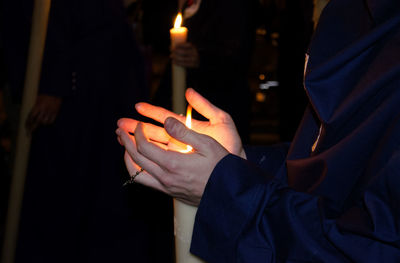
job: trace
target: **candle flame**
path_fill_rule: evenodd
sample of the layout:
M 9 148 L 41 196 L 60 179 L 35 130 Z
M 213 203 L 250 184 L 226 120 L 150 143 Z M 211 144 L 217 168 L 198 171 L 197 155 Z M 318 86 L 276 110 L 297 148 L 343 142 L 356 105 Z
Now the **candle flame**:
M 192 106 L 189 105 L 187 108 L 186 121 L 186 125 L 190 130 L 192 126 Z M 182 150 L 181 152 L 183 153 L 187 153 L 192 151 L 194 149 L 189 145 L 188 144 L 186 150 Z
M 180 13 L 179 12 L 175 20 L 174 27 L 175 28 L 180 28 L 182 23 L 182 14 Z
M 189 105 L 187 108 L 186 121 L 186 125 L 190 130 L 192 127 L 191 123 L 192 117 L 192 106 Z

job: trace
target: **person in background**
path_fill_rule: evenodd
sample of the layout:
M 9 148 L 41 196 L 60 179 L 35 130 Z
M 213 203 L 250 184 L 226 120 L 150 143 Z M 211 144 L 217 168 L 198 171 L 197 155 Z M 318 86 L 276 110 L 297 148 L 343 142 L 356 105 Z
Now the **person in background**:
M 188 29 L 188 39 L 186 43 L 178 44 L 171 52 L 171 62 L 187 68 L 187 87 L 193 87 L 211 100 L 214 104 L 231 113 L 234 120 L 243 139 L 248 143 L 250 134 L 251 95 L 248 83 L 248 73 L 255 35 L 255 7 L 258 2 L 253 0 L 249 1 L 238 0 L 228 1 L 194 0 L 180 2 L 180 6 L 183 10 L 184 24 Z M 167 67 L 164 77 L 155 95 L 154 103 L 171 109 L 171 68 Z
M 32 143 L 24 196 L 16 255 L 16 262 L 126 262 L 132 260 L 140 262 L 156 262 L 161 258 L 172 261 L 171 250 L 168 245 L 162 246 L 157 242 L 173 240 L 173 229 L 167 229 L 163 221 L 169 215 L 164 206 L 169 198 L 150 195 L 151 190 L 136 186 L 121 187 L 127 177 L 120 159 L 123 152 L 114 143 L 115 122 L 121 114 L 125 116 L 134 116 L 133 106 L 136 101 L 148 99 L 144 76 L 143 58 L 139 50 L 130 25 L 126 22 L 125 11 L 121 1 L 116 0 L 96 1 L 61 0 L 52 1 L 38 97 L 25 125 L 32 136 Z M 7 13 L 4 19 L 10 27 L 5 30 L 7 65 L 11 79 L 18 81 L 23 80 L 32 9 L 32 1 L 6 1 Z M 12 88 L 18 99 L 22 90 L 19 85 L 13 83 Z M 145 205 L 136 201 L 147 196 L 148 201 Z
M 183 124 L 184 117 L 146 103 L 136 104 L 137 111 L 164 124 L 164 129 L 130 119 L 119 119 L 118 138 L 130 158 L 125 158 L 127 168 L 137 183 L 145 185 L 166 193 L 192 205 L 198 206 L 191 244 L 191 252 L 208 262 L 400 262 L 400 189 L 400 116 L 398 106 L 400 99 L 400 2 L 396 0 L 331 0 L 322 13 L 306 56 L 304 83 L 309 102 L 301 123 L 291 144 L 244 149 L 229 114 L 216 107 L 192 89 L 186 92 L 187 101 L 210 121 L 206 122 L 193 121 L 191 130 Z M 170 150 L 171 137 L 193 147 L 193 151 L 186 154 Z

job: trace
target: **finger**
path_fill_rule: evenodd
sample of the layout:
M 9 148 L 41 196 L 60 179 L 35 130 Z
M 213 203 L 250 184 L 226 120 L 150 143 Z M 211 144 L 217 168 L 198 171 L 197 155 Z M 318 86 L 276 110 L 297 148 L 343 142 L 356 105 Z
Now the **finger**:
M 210 143 L 215 142 L 211 137 L 198 133 L 186 127 L 185 125 L 173 118 L 168 118 L 165 122 L 164 126 L 169 135 L 179 141 L 191 146 L 195 149 L 200 153 L 204 154 L 204 153 L 208 152 L 209 147 Z
M 198 112 L 205 117 L 210 120 L 211 124 L 214 124 L 218 122 L 224 121 L 228 121 L 229 115 L 225 112 L 214 105 L 198 93 L 193 89 L 189 87 L 186 91 L 186 97 L 190 105 Z
M 175 65 L 187 68 L 190 67 L 182 60 L 172 60 L 172 63 Z
M 182 122 L 185 122 L 185 117 L 172 112 L 165 109 L 161 107 L 156 106 L 146 103 L 139 103 L 135 105 L 136 110 L 142 115 L 148 117 L 161 123 L 164 123 L 167 118 L 170 117 L 177 119 Z
M 41 110 L 38 114 L 37 118 L 37 122 L 40 124 L 46 125 L 49 117 L 48 116 L 48 112 L 45 110 Z
M 170 137 L 163 127 L 161 127 L 148 123 L 144 123 L 146 134 L 152 141 L 158 142 L 166 144 L 170 139 Z M 121 118 L 123 119 L 118 120 L 117 126 L 131 133 L 135 133 L 134 132 L 138 123 L 138 121 L 133 119 L 125 118 Z
M 154 144 L 148 141 L 145 134 L 143 129 L 143 125 L 138 124 L 137 128 L 135 131 L 135 136 L 137 147 L 137 151 L 145 157 L 150 159 L 165 171 L 172 171 L 176 172 L 177 165 L 183 167 L 187 164 L 187 160 L 184 158 L 188 155 L 173 151 L 162 149 Z M 161 173 L 156 174 L 150 173 L 159 179 L 162 183 L 164 179 L 159 176 Z M 181 123 L 177 119 L 176 122 Z
M 193 48 L 193 44 L 190 42 L 184 42 L 176 44 L 173 50 L 180 50 L 187 49 L 191 49 Z
M 117 139 L 120 145 L 123 146 L 123 144 L 121 140 L 120 136 L 117 135 Z M 116 129 L 116 132 L 118 135 L 117 131 Z
M 185 50 L 177 50 L 171 54 L 171 58 L 175 61 L 184 62 L 192 61 L 195 59 L 196 55 L 197 54 L 193 51 L 195 50 L 189 50 L 183 49 Z
M 52 115 L 48 114 L 44 115 L 43 118 L 42 123 L 45 125 L 50 125 L 51 123 L 51 119 L 53 118 Z
M 169 146 L 166 144 L 158 142 L 152 141 L 152 143 L 156 145 L 162 149 L 167 150 L 169 149 Z
M 180 66 L 185 68 L 189 68 L 193 67 L 191 65 L 186 63 L 187 62 L 181 61 L 177 61 L 173 60 L 172 63 L 175 65 Z
M 164 173 L 163 169 L 159 167 L 156 163 L 147 158 L 137 151 L 137 147 L 135 137 L 129 135 L 126 131 L 122 129 L 118 129 L 117 132 L 123 145 L 124 145 L 126 150 L 129 154 L 134 162 L 136 163 L 151 174 L 160 176 Z
M 168 142 L 170 139 L 170 137 L 163 127 L 162 127 L 148 123 L 141 123 L 144 125 L 144 129 L 147 136 L 148 137 L 153 141 L 159 142 L 162 143 L 168 143 Z
M 176 48 L 172 54 L 173 57 L 181 58 L 185 58 L 193 56 L 193 52 L 192 48 L 177 48 L 177 50 Z
M 129 132 L 133 132 L 136 128 L 138 121 L 133 119 L 127 118 L 122 118 L 118 120 L 117 125 L 118 127 L 123 129 Z
M 139 174 L 135 177 L 134 182 L 139 183 L 157 190 L 164 192 L 166 192 L 165 189 L 161 183 L 147 172 L 146 169 Z M 131 176 L 133 176 L 138 170 L 139 172 L 142 167 L 141 167 L 134 162 L 131 157 L 127 151 L 125 151 L 124 158 L 127 169 L 130 175 Z
M 36 121 L 34 120 L 36 120 L 39 113 L 39 111 L 37 107 L 35 105 L 30 112 L 27 118 L 26 123 L 32 123 Z
M 172 62 L 177 65 L 188 68 L 192 68 L 197 66 L 196 62 L 194 57 L 175 57 L 177 58 L 173 58 Z
M 37 116 L 38 113 L 37 108 L 36 109 L 35 106 L 29 114 L 25 124 L 28 131 L 31 132 L 32 132 L 36 129 L 39 124 Z

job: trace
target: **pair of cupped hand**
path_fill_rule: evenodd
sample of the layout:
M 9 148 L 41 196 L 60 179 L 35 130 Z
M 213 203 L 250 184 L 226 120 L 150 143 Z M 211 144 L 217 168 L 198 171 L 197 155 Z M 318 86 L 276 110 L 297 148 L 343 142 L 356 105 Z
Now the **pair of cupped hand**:
M 139 103 L 135 106 L 138 113 L 161 123 L 164 127 L 157 126 L 149 123 L 144 123 L 137 120 L 125 118 L 119 120 L 117 132 L 118 140 L 125 148 L 124 161 L 131 176 L 141 169 L 145 169 L 135 178 L 136 182 L 163 192 L 191 205 L 199 204 L 208 180 L 214 168 L 220 160 L 230 153 L 245 158 L 245 154 L 238 134 L 232 119 L 229 114 L 216 107 L 194 90 L 189 88 L 185 94 L 188 102 L 196 111 L 208 119 L 208 121 L 192 120 L 192 129 L 187 128 L 184 124 L 186 117 L 178 115 L 163 108 L 144 103 Z M 176 141 L 192 146 L 193 150 L 187 154 L 175 150 Z

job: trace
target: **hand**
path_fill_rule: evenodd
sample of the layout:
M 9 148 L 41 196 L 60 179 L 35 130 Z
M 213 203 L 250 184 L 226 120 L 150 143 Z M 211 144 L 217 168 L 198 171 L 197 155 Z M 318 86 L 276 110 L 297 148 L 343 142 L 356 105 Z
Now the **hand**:
M 173 63 L 177 65 L 189 68 L 197 68 L 199 65 L 199 56 L 197 48 L 191 43 L 187 42 L 183 43 L 177 44 L 171 52 L 171 58 Z
M 29 114 L 26 122 L 26 126 L 29 132 L 33 132 L 38 126 L 43 125 L 48 125 L 53 124 L 57 116 L 62 102 L 61 98 L 55 96 L 45 95 L 38 95 L 36 102 Z
M 192 119 L 192 129 L 197 132 L 212 137 L 231 153 L 246 159 L 246 156 L 239 136 L 233 121 L 229 114 L 216 107 L 194 90 L 190 88 L 186 92 L 186 98 L 190 105 L 199 113 L 210 120 L 208 121 L 200 121 Z M 179 120 L 180 122 L 185 123 L 185 117 L 181 116 L 162 108 L 145 103 L 137 103 L 136 108 L 140 114 L 162 123 L 169 117 L 172 117 Z M 164 144 L 171 142 L 171 137 L 167 134 L 163 128 L 146 123 L 145 125 L 149 133 L 149 137 L 154 141 Z M 138 121 L 131 119 L 123 118 L 118 121 L 118 126 L 123 129 L 133 133 L 136 128 Z
M 215 166 L 222 158 L 228 154 L 228 151 L 212 138 L 189 129 L 185 125 L 173 118 L 169 117 L 164 124 L 166 132 L 172 137 L 184 143 L 192 146 L 194 151 L 187 154 L 169 150 L 165 147 L 161 147 L 155 143 L 151 142 L 151 138 L 145 136 L 147 131 L 142 123 L 138 123 L 134 132 L 134 138 L 125 130 L 120 127 L 117 131 L 121 144 L 125 146 L 126 150 L 125 155 L 125 162 L 130 175 L 135 174 L 141 167 L 145 170 L 136 177 L 135 182 L 151 187 L 170 195 L 188 204 L 197 206 L 199 204 L 208 180 Z
M 119 142 L 126 147 L 125 162 L 129 172 L 132 176 L 141 168 L 146 170 L 136 177 L 135 181 L 166 193 L 189 204 L 198 205 L 202 196 L 206 184 L 212 171 L 217 163 L 230 152 L 241 156 L 246 157 L 232 119 L 229 115 L 213 105 L 192 89 L 187 89 L 186 97 L 191 105 L 200 113 L 209 118 L 210 122 L 204 122 L 193 120 L 192 124 L 193 130 L 188 129 L 182 124 L 185 118 L 161 108 L 144 103 L 137 104 L 137 112 L 160 122 L 164 122 L 165 129 L 151 124 L 143 123 L 130 119 L 120 119 L 118 123 L 119 128 L 117 131 Z M 193 152 L 186 154 L 169 150 L 169 144 L 172 138 L 194 147 Z M 134 137 L 128 133 L 135 133 Z

